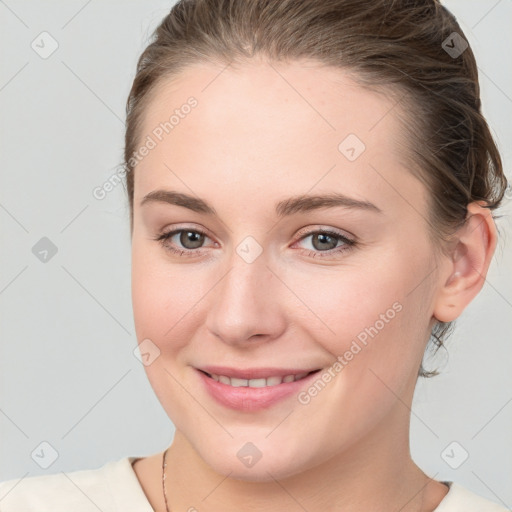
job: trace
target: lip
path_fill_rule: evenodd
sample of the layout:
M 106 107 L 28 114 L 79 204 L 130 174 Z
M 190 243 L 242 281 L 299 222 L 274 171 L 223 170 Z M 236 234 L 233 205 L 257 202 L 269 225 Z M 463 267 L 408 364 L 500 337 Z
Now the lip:
M 238 369 L 215 366 L 205 366 L 200 369 L 196 368 L 196 372 L 203 383 L 209 395 L 220 404 L 229 408 L 245 412 L 252 412 L 268 408 L 285 399 L 299 392 L 303 387 L 308 386 L 321 369 L 301 369 L 293 368 L 289 369 L 265 368 Z M 283 376 L 310 372 L 314 372 L 299 380 L 261 388 L 244 387 L 235 387 L 219 382 L 208 376 L 204 372 L 231 377 L 246 379 L 253 379 L 274 376 Z

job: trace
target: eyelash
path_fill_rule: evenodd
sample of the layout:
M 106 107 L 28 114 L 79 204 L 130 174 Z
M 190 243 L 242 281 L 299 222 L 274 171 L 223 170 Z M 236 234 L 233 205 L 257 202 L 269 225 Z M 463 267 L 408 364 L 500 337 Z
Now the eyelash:
M 352 249 L 357 245 L 356 241 L 348 238 L 340 233 L 328 230 L 314 230 L 303 234 L 298 242 L 303 240 L 310 236 L 317 234 L 322 234 L 327 235 L 341 241 L 344 245 L 325 251 L 313 251 L 305 249 L 307 256 L 310 256 L 314 258 L 320 256 L 320 258 L 331 256 L 335 254 L 343 253 Z M 182 228 L 163 233 L 153 239 L 159 241 L 165 249 L 180 256 L 189 257 L 198 257 L 202 254 L 201 248 L 195 249 L 177 249 L 171 245 L 167 244 L 166 242 L 175 235 L 184 232 L 190 232 L 202 235 L 208 237 L 207 233 L 199 229 L 194 229 Z

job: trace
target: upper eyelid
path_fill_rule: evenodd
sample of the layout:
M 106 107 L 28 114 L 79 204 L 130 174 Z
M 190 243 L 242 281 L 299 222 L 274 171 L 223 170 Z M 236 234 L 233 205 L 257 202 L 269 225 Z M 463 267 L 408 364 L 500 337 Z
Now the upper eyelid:
M 161 232 L 160 236 L 170 235 L 174 235 L 180 232 L 185 231 L 197 232 L 198 233 L 203 234 L 211 239 L 212 239 L 212 237 L 207 229 L 203 228 L 198 228 L 194 227 L 186 226 L 183 227 L 178 225 L 178 226 L 167 229 L 164 228 Z
M 338 228 L 324 227 L 317 226 L 316 228 L 305 228 L 298 231 L 299 240 L 305 237 L 319 233 L 326 233 L 341 237 L 351 241 L 356 241 L 356 237 L 344 230 Z
M 351 239 L 356 237 L 350 233 L 345 230 L 338 228 L 329 227 L 324 225 L 316 225 L 316 227 L 310 228 L 302 228 L 297 232 L 297 236 L 301 237 L 306 236 L 320 232 L 330 232 L 336 235 L 345 237 Z M 167 230 L 165 228 L 161 230 L 161 234 L 167 234 L 174 233 L 182 231 L 190 231 L 202 233 L 212 238 L 208 229 L 201 227 L 201 228 L 186 226 L 182 226 L 178 225 Z

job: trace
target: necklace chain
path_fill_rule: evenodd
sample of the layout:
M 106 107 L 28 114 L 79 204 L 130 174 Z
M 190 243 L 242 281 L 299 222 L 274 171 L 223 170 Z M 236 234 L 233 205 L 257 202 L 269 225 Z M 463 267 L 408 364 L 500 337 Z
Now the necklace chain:
M 166 465 L 166 456 L 168 448 L 167 448 L 164 453 L 163 457 L 162 470 L 162 485 L 166 510 L 166 512 L 170 512 L 168 506 L 165 484 L 166 475 L 165 471 Z
M 166 479 L 166 474 L 165 470 L 166 466 L 166 457 L 168 449 L 168 447 L 164 452 L 163 456 L 162 471 L 162 486 L 165 504 L 166 510 L 166 512 L 170 512 L 168 505 L 166 493 L 165 481 Z M 421 501 L 419 509 L 419 512 L 421 512 L 423 505 L 424 496 L 425 490 L 425 486 L 422 491 L 421 497 Z

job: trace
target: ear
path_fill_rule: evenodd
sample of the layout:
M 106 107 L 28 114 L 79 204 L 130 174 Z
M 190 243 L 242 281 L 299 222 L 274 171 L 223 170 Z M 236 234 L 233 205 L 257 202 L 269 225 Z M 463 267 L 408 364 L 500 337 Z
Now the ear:
M 496 245 L 497 236 L 495 224 L 490 210 L 484 207 L 482 202 L 475 202 L 468 204 L 466 222 L 454 235 L 454 241 L 449 256 L 443 256 L 446 260 L 445 270 L 440 275 L 442 279 L 435 301 L 433 314 L 436 319 L 443 322 L 450 322 L 456 319 L 479 292 L 483 286 Z

